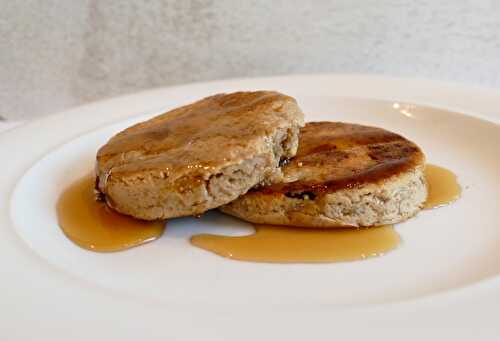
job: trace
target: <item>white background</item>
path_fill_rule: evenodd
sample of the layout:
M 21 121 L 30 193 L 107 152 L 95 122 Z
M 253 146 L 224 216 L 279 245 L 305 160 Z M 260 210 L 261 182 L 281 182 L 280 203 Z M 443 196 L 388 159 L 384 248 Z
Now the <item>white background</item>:
M 496 0 L 276 0 L 235 1 L 231 0 L 152 0 L 148 1 L 50 0 L 41 1 L 33 0 L 14 1 L 0 0 L 0 116 L 15 119 L 32 118 L 98 99 L 148 88 L 211 79 L 296 73 L 332 72 L 337 73 L 370 73 L 454 81 L 472 85 L 500 88 L 500 1 Z

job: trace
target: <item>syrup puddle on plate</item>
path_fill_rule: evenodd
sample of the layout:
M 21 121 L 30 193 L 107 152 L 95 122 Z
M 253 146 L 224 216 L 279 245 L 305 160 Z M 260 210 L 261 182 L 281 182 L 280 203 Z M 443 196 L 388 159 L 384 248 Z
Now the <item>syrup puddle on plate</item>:
M 368 228 L 352 228 L 318 229 L 265 225 L 255 225 L 255 234 L 237 237 L 206 234 L 196 235 L 191 238 L 192 245 L 231 259 L 259 262 L 292 263 L 318 263 L 357 260 L 382 255 L 396 248 L 400 242 L 400 237 L 392 226 L 384 226 Z M 68 238 L 81 247 L 95 251 L 106 252 L 123 250 L 160 238 L 165 228 L 165 221 L 143 221 L 119 214 L 107 207 L 104 203 L 95 201 L 94 192 L 94 176 L 88 176 L 76 182 L 63 192 L 57 205 L 59 225 Z M 429 196 L 425 206 L 426 209 L 438 207 L 451 203 L 460 197 L 461 189 L 454 174 L 449 170 L 433 165 L 427 165 L 425 174 L 428 182 Z
M 428 197 L 424 207 L 424 209 L 431 209 L 447 205 L 459 199 L 462 191 L 460 184 L 458 183 L 456 175 L 451 171 L 445 168 L 430 164 L 426 164 L 425 175 L 428 185 Z
M 103 202 L 96 201 L 94 192 L 95 176 L 88 175 L 69 186 L 61 195 L 57 204 L 57 212 L 59 225 L 67 237 L 76 244 L 83 248 L 94 251 L 105 252 L 120 251 L 152 241 L 158 238 L 163 234 L 165 227 L 165 221 L 143 221 L 117 213 L 111 209 Z
M 319 229 L 266 225 L 254 225 L 256 231 L 253 235 L 235 237 L 206 234 L 195 235 L 190 239 L 193 245 L 231 259 L 259 262 L 288 263 L 332 262 L 357 260 L 381 255 L 395 248 L 400 243 L 400 237 L 394 230 L 392 226 L 385 226 L 357 229 L 353 228 Z
M 235 237 L 206 234 L 195 235 L 191 239 L 191 244 L 203 249 L 227 258 L 247 261 L 262 262 L 293 263 L 353 261 L 381 255 L 396 248 L 400 242 L 400 237 L 392 226 L 385 226 L 365 228 L 351 228 L 317 229 L 291 227 L 285 226 L 281 227 L 269 225 L 254 225 L 256 231 L 253 235 Z M 433 165 L 426 165 L 425 176 L 428 183 L 429 194 L 424 209 L 430 209 L 445 205 L 457 200 L 461 193 L 461 188 L 454 173 L 444 168 Z

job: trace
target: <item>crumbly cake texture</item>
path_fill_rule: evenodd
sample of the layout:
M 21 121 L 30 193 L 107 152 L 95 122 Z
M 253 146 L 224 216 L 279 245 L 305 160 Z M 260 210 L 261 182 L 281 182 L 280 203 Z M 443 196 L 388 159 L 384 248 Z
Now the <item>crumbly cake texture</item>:
M 98 151 L 96 165 L 97 189 L 110 207 L 122 213 L 146 220 L 164 219 L 192 215 L 199 215 L 208 210 L 229 203 L 258 184 L 270 184 L 282 180 L 280 163 L 294 156 L 297 150 L 299 129 L 303 124 L 303 114 L 294 98 L 272 91 L 257 91 L 215 95 L 173 110 L 128 128 L 114 136 Z
M 302 128 L 296 157 L 283 167 L 283 183 L 256 188 L 227 205 L 220 208 L 223 212 L 254 223 L 326 228 L 346 226 L 363 227 L 397 223 L 412 217 L 422 209 L 427 197 L 427 186 L 424 174 L 425 156 L 417 145 L 401 136 L 383 129 L 353 124 L 334 122 L 311 122 Z

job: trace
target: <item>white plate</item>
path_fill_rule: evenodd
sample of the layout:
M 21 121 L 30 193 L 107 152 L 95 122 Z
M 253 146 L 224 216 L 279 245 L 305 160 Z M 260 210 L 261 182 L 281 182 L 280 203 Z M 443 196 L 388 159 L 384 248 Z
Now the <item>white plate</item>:
M 0 307 L 0 334 L 2 340 L 50 339 L 55 340 L 80 339 L 132 340 L 196 339 L 289 339 L 320 338 L 420 339 L 429 333 L 422 327 L 435 328 L 433 338 L 454 336 L 456 340 L 483 339 L 497 335 L 496 318 L 500 312 L 500 280 L 500 223 L 498 219 L 500 196 L 500 126 L 494 123 L 499 121 L 500 95 L 494 91 L 432 82 L 364 76 L 331 76 L 282 77 L 214 82 L 151 91 L 92 104 L 34 122 L 0 135 L 0 158 L 4 163 L 0 186 L 0 252 L 2 301 Z M 396 226 L 404 242 L 398 249 L 382 257 L 358 262 L 326 264 L 258 264 L 227 260 L 188 245 L 189 235 L 201 232 L 244 234 L 251 231 L 249 225 L 217 213 L 210 213 L 199 220 L 188 218 L 170 221 L 165 235 L 156 242 L 121 253 L 99 254 L 82 250 L 67 240 L 57 226 L 54 204 L 63 187 L 92 170 L 95 152 L 111 135 L 129 125 L 165 110 L 217 92 L 248 89 L 276 89 L 296 97 L 306 113 L 306 120 L 339 120 L 380 126 L 405 135 L 422 146 L 430 162 L 456 171 L 464 190 L 462 199 L 451 206 L 421 213 L 417 218 Z

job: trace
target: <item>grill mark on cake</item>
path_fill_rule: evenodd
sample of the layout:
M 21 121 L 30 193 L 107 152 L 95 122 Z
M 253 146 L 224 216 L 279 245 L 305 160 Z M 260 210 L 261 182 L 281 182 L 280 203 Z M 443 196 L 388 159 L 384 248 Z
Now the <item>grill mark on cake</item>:
M 382 129 L 334 122 L 314 122 L 306 125 L 301 132 L 301 138 L 297 155 L 290 164 L 283 167 L 283 171 L 285 175 L 303 171 L 304 177 L 291 182 L 277 184 L 257 189 L 255 190 L 265 194 L 276 194 L 281 193 L 289 197 L 298 198 L 302 197 L 303 193 L 312 193 L 315 197 L 325 193 L 329 193 L 344 189 L 358 188 L 370 183 L 376 183 L 410 170 L 420 163 L 424 157 L 420 149 L 412 142 L 399 135 Z M 323 172 L 326 166 L 332 172 L 324 175 Z M 320 172 L 317 176 L 308 175 L 308 173 Z

